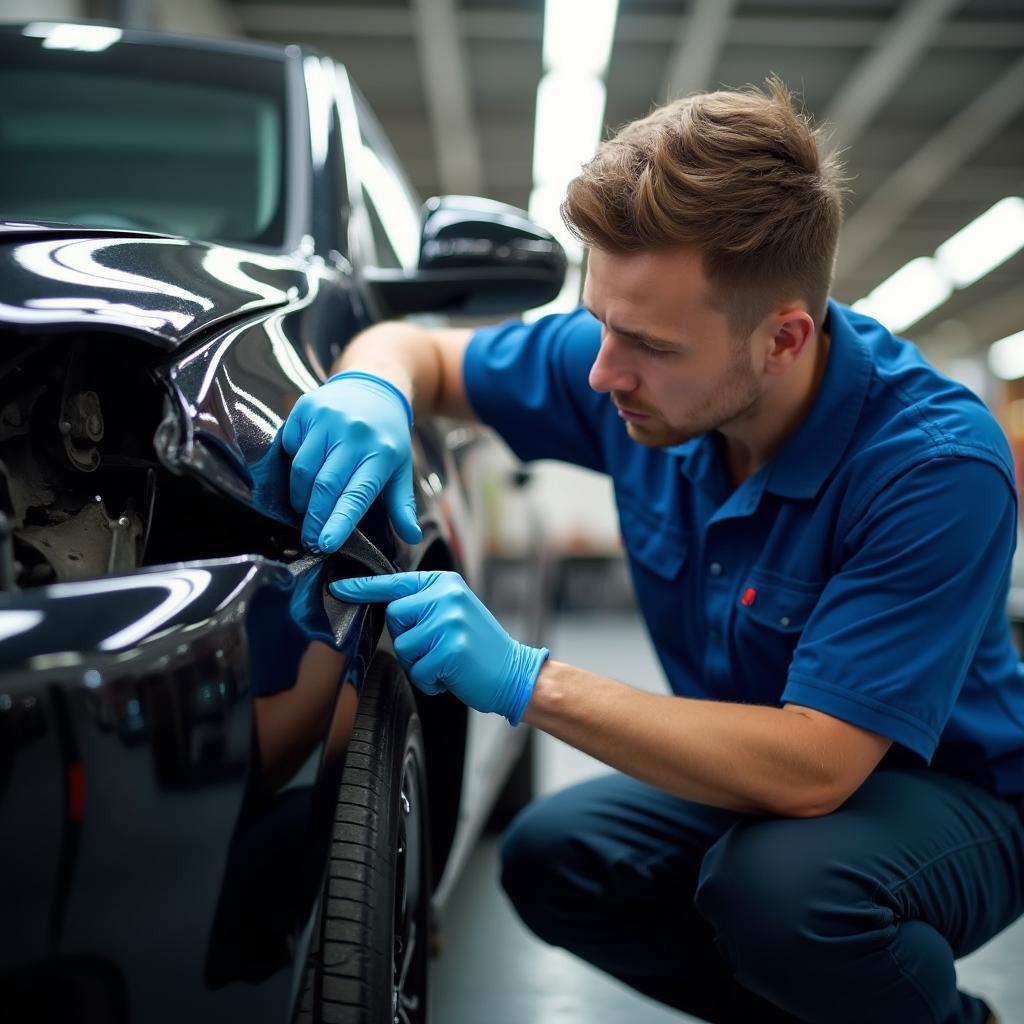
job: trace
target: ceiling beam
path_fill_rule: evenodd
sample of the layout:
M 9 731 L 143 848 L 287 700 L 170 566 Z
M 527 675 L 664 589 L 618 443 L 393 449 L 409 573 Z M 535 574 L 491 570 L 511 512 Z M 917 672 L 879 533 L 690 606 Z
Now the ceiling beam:
M 470 103 L 471 90 L 462 39 L 458 29 L 454 0 L 413 0 L 413 14 L 427 105 L 433 130 L 434 145 L 441 184 L 445 192 L 478 195 L 483 191 L 482 160 L 478 138 L 474 128 Z
M 695 0 L 690 12 L 682 21 L 667 66 L 661 89 L 662 100 L 669 101 L 692 92 L 708 89 L 712 75 L 718 64 L 737 0 Z
M 414 15 L 409 9 L 379 8 L 371 6 L 350 7 L 295 3 L 243 3 L 235 5 L 236 14 L 244 31 L 281 35 L 375 37 L 413 38 L 415 30 Z
M 854 272 L 890 234 L 902 220 L 1024 109 L 1024 57 L 1018 59 L 985 90 L 964 108 L 876 189 L 856 210 L 844 226 L 840 241 L 838 268 L 839 276 Z
M 965 0 L 908 0 L 892 20 L 889 30 L 881 34 L 876 44 L 850 75 L 825 113 L 824 119 L 834 128 L 834 141 L 837 146 L 850 147 L 870 121 L 901 84 L 924 52 L 928 49 L 951 14 Z
M 860 49 L 876 45 L 891 28 L 891 20 L 875 16 L 849 17 L 812 16 L 796 17 L 737 16 L 729 37 L 729 45 L 762 48 L 770 46 Z M 943 26 L 932 42 L 935 48 L 963 49 L 1020 49 L 1024 42 L 1024 22 L 1019 17 L 999 20 L 959 19 Z
M 413 13 L 407 9 L 374 7 L 370 5 L 347 7 L 311 4 L 258 2 L 233 5 L 241 27 L 245 32 L 270 34 L 282 37 L 305 36 L 412 38 L 415 32 Z M 735 15 L 729 34 L 730 46 L 806 46 L 858 49 L 874 46 L 891 27 L 890 20 L 874 16 L 848 17 Z M 543 30 L 543 15 L 539 12 L 484 10 L 462 10 L 458 17 L 459 31 L 465 39 L 527 42 L 541 45 Z M 933 46 L 963 49 L 1018 49 L 1024 46 L 1024 21 L 1006 19 L 1002 20 L 960 20 L 943 28 L 933 40 Z M 616 43 L 663 45 L 678 33 L 678 16 L 619 12 L 616 31 Z

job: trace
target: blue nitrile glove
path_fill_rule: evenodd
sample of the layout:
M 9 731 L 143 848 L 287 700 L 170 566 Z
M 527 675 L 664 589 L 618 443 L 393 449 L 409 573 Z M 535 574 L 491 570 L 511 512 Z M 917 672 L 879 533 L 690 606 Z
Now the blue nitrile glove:
M 316 390 L 300 397 L 284 425 L 282 440 L 285 451 L 293 457 L 290 478 L 290 501 L 296 512 L 305 512 L 301 543 L 310 550 L 335 551 L 343 544 L 380 492 L 396 533 L 409 544 L 421 540 L 412 485 L 412 459 L 410 437 L 412 411 L 407 399 L 395 386 L 371 374 L 347 370 L 332 377 Z
M 343 580 L 332 583 L 329 590 L 339 599 L 351 602 L 389 602 L 386 619 L 396 655 L 412 682 L 425 693 L 434 694 L 447 690 L 478 711 L 502 713 L 513 725 L 518 724 L 532 695 L 535 682 L 549 651 L 526 646 L 508 635 L 459 574 L 452 572 L 414 572 Z

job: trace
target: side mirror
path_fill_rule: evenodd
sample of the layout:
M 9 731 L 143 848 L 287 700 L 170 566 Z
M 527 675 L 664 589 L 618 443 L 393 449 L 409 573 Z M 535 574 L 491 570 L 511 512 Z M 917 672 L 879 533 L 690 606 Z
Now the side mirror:
M 424 203 L 419 265 L 417 270 L 366 268 L 364 278 L 385 317 L 431 312 L 473 316 L 490 316 L 513 313 L 541 305 L 555 298 L 563 286 L 567 264 L 565 252 L 554 236 L 528 219 L 527 213 L 514 207 L 478 197 L 447 196 L 433 198 Z

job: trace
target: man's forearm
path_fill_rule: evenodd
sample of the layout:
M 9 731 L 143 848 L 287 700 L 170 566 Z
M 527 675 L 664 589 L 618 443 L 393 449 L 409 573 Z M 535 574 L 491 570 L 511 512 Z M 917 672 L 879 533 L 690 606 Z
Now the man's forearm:
M 402 391 L 410 401 L 417 415 L 433 415 L 437 410 L 442 378 L 441 363 L 435 346 L 431 343 L 428 332 L 418 326 L 391 321 L 375 325 L 360 333 L 349 343 L 330 369 L 332 374 L 347 370 L 358 370 L 374 374 L 389 381 Z
M 631 776 L 688 799 L 741 812 L 764 813 L 793 817 L 810 816 L 830 810 L 834 783 L 827 751 L 821 749 L 812 723 L 795 710 L 692 699 L 645 692 L 561 662 L 546 662 L 522 719 Z

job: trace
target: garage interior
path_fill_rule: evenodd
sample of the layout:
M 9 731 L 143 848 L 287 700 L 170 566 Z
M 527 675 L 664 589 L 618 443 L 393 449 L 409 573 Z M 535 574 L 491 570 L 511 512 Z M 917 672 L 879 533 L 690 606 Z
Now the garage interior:
M 670 97 L 697 90 L 762 82 L 774 71 L 796 92 L 811 115 L 832 125 L 833 144 L 844 152 L 849 184 L 833 295 L 872 313 L 917 343 L 930 361 L 984 398 L 1010 437 L 1020 482 L 1024 474 L 1024 4 L 1020 0 L 620 0 L 607 59 L 592 69 L 602 98 L 589 143 Z M 584 150 L 545 170 L 535 155 L 535 140 L 543 137 L 537 100 L 546 74 L 544 0 L 0 0 L 0 21 L 100 19 L 128 27 L 309 45 L 345 64 L 373 107 L 421 198 L 452 193 L 485 196 L 523 208 L 565 241 L 572 265 L 566 290 L 549 309 L 571 309 L 578 299 L 583 254 L 556 220 L 566 161 L 587 159 Z M 667 687 L 632 598 L 608 481 L 584 471 L 544 462 L 532 468 L 526 486 L 508 483 L 516 468 L 510 455 L 496 450 L 489 466 L 486 520 L 491 605 L 513 635 L 521 613 L 523 563 L 540 542 L 551 570 L 553 613 L 546 641 L 558 658 L 658 693 Z M 498 838 L 483 836 L 441 919 L 442 953 L 432 964 L 432 1007 L 435 1021 L 554 1024 L 652 1024 L 696 1019 L 658 1006 L 534 938 L 517 920 L 497 885 Z M 1005 1024 L 1024 1024 L 1024 920 L 957 965 L 961 986 L 986 997 Z M 543 794 L 609 769 L 540 733 L 534 746 L 537 793 Z M 967 229 L 984 238 L 991 265 L 962 265 L 949 242 Z M 1024 571 L 1014 578 L 1013 612 L 1024 621 Z

